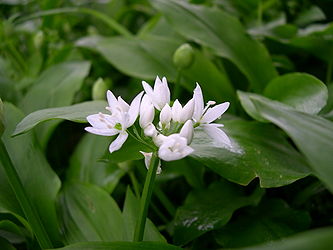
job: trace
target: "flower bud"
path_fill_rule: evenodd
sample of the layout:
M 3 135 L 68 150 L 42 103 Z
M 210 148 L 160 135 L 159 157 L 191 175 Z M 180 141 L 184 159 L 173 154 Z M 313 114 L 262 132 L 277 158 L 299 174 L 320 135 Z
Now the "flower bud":
M 181 113 L 180 122 L 183 123 L 187 121 L 188 120 L 192 119 L 193 114 L 194 110 L 194 101 L 192 98 L 183 108 Z
M 33 40 L 33 41 L 35 48 L 40 48 L 42 46 L 44 39 L 44 33 L 40 30 L 34 35 Z
M 192 120 L 188 120 L 183 126 L 180 132 L 180 136 L 181 136 L 187 139 L 187 143 L 188 145 L 192 142 L 194 131 L 193 127 L 193 123 Z
M 173 121 L 178 122 L 182 121 L 181 120 L 182 112 L 182 107 L 178 100 L 177 98 L 173 104 L 172 109 L 172 117 Z
M 176 67 L 180 69 L 185 69 L 190 67 L 194 61 L 194 51 L 192 47 L 187 43 L 183 44 L 175 51 L 175 52 L 173 56 L 173 62 Z
M 168 103 L 163 107 L 162 111 L 161 109 L 160 118 L 160 123 L 163 125 L 161 126 L 165 126 L 170 123 L 170 122 L 172 118 L 172 111 Z
M 101 78 L 98 78 L 93 85 L 92 92 L 92 99 L 95 100 L 104 100 L 105 98 L 105 94 L 107 91 L 109 87 L 107 83 Z
M 140 114 L 139 123 L 141 128 L 145 128 L 150 124 L 153 122 L 155 113 L 154 107 L 150 100 L 150 98 L 146 95 L 145 94 L 141 102 L 140 109 Z

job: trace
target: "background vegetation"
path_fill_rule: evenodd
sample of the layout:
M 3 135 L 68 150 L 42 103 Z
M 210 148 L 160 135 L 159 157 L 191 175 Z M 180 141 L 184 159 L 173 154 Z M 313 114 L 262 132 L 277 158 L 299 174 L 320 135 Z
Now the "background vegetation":
M 330 249 L 333 245 L 333 167 L 333 89 L 332 80 L 333 58 L 333 3 L 328 0 L 191 0 L 96 0 L 65 1 L 1 0 L 0 5 L 0 68 L 1 126 L 2 136 L 0 162 L 0 249 L 48 249 L 60 247 L 71 249 L 204 249 L 232 248 L 251 249 Z M 84 129 L 85 116 L 104 109 L 106 88 L 128 100 L 141 90 L 141 80 L 152 82 L 157 75 L 167 77 L 171 88 L 181 83 L 181 100 L 189 99 L 197 81 L 201 84 L 206 100 L 229 101 L 232 105 L 221 121 L 234 144 L 231 149 L 218 148 L 203 134 L 196 137 L 193 142 L 194 154 L 177 162 L 163 162 L 163 172 L 157 179 L 143 243 L 132 243 L 140 193 L 146 172 L 139 150 L 142 146 L 129 139 L 122 150 L 110 155 L 107 151 L 111 138 L 87 134 Z M 180 69 L 173 64 L 173 55 L 177 48 L 187 42 L 194 48 L 194 60 L 190 68 Z

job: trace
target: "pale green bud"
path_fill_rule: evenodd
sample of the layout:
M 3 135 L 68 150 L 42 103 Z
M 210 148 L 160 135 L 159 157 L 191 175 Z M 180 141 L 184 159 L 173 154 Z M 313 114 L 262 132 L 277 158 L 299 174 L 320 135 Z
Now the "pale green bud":
M 194 51 L 192 47 L 187 43 L 183 44 L 175 51 L 175 52 L 173 56 L 173 62 L 177 68 L 181 69 L 185 69 L 191 66 L 194 61 Z
M 106 93 L 109 88 L 109 84 L 106 83 L 102 78 L 98 78 L 93 85 L 92 92 L 92 99 L 95 100 L 105 100 Z
M 33 40 L 33 41 L 35 48 L 40 48 L 44 40 L 44 35 L 43 31 L 39 31 L 34 35 Z

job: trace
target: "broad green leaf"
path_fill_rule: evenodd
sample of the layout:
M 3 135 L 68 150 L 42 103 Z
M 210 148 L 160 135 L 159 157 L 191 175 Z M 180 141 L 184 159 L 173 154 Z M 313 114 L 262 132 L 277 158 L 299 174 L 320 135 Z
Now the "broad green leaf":
M 326 104 L 328 96 L 327 86 L 318 79 L 311 75 L 303 73 L 291 73 L 286 75 L 281 76 L 274 79 L 267 85 L 264 91 L 264 95 L 269 98 L 276 100 L 291 106 L 300 111 L 311 114 L 317 114 Z
M 5 104 L 4 108 L 5 122 L 6 130 L 2 138 L 21 181 L 30 200 L 35 207 L 50 238 L 55 242 L 59 241 L 60 237 L 55 205 L 56 196 L 60 187 L 60 181 L 58 177 L 52 170 L 40 149 L 32 133 L 29 133 L 12 138 L 11 135 L 18 121 L 23 118 L 23 113 L 11 104 Z M 30 231 L 30 229 L 23 220 L 24 216 L 19 204 L 14 195 L 3 171 L 2 165 L 0 168 L 0 183 L 1 187 L 0 206 L 0 211 L 14 214 Z
M 138 38 L 112 37 L 88 37 L 80 39 L 77 43 L 79 46 L 88 48 L 98 52 L 109 62 L 120 71 L 126 74 L 137 78 L 154 80 L 157 75 L 167 77 L 168 81 L 175 82 L 177 70 L 173 64 L 172 59 L 173 54 L 178 47 L 184 42 L 179 39 L 148 35 Z M 207 97 L 218 101 L 235 100 L 235 92 L 229 80 L 227 79 L 226 74 L 221 73 L 211 61 L 199 51 L 195 49 L 195 57 L 193 65 L 181 73 L 181 82 L 184 87 L 190 91 L 194 89 L 196 81 L 200 83 L 205 93 L 207 93 Z
M 272 101 L 258 96 L 256 97 L 250 97 L 262 117 L 273 123 L 285 131 L 291 138 L 302 153 L 309 162 L 316 175 L 321 179 L 328 188 L 333 192 L 333 170 L 332 166 L 333 138 L 333 123 L 321 117 L 300 112 L 286 107 L 277 102 Z
M 138 219 L 138 215 L 140 211 L 140 200 L 134 196 L 134 195 L 130 189 L 131 188 L 128 188 L 126 194 L 123 211 L 124 225 L 126 233 L 126 236 L 124 240 L 131 241 L 133 241 L 136 224 Z M 146 223 L 143 241 L 152 241 L 167 242 L 164 238 L 159 232 L 152 222 L 148 219 Z
M 250 116 L 254 119 L 261 122 L 269 122 L 261 116 L 257 111 L 255 106 L 250 98 L 254 96 L 258 96 L 257 94 L 245 92 L 238 90 L 237 93 L 238 97 L 243 108 L 247 113 Z
M 157 75 L 162 76 L 166 76 L 171 81 L 175 80 L 176 76 L 176 71 L 171 61 L 173 53 L 179 46 L 179 42 L 163 37 L 151 36 L 143 38 L 108 37 L 110 38 L 93 36 L 80 39 L 77 43 L 78 46 L 89 48 L 100 53 L 109 62 L 120 71 L 128 75 L 141 79 L 155 79 Z
M 124 224 L 121 212 L 117 204 L 108 193 L 98 187 L 91 184 L 87 184 L 71 181 L 64 186 L 64 187 L 59 196 L 59 208 L 65 241 L 69 244 L 85 241 L 119 241 L 123 240 L 124 234 Z
M 249 38 L 241 24 L 238 20 L 220 9 L 188 4 L 184 1 L 168 0 L 155 0 L 151 2 L 153 6 L 163 13 L 177 31 L 186 37 L 212 49 L 218 55 L 227 58 L 235 64 L 247 77 L 253 89 L 257 91 L 262 91 L 266 84 L 277 75 L 270 58 L 264 47 L 258 42 Z
M 88 75 L 90 67 L 90 63 L 85 61 L 78 61 L 74 62 L 67 62 L 55 65 L 44 71 L 29 90 L 21 101 L 19 107 L 27 114 L 41 109 L 65 106 L 72 104 L 75 93 L 81 88 L 84 78 Z M 54 121 L 40 127 L 38 131 L 38 137 L 42 146 L 45 146 L 50 135 L 59 121 Z
M 261 202 L 258 207 L 252 207 L 247 209 L 243 209 L 240 215 L 239 215 L 231 222 L 219 230 L 215 232 L 215 238 L 220 245 L 226 248 L 231 248 L 242 247 L 259 244 L 265 242 L 279 239 L 296 233 L 297 232 L 306 230 L 310 226 L 311 218 L 307 211 L 295 210 L 289 207 L 287 203 L 280 199 L 269 199 Z
M 244 188 L 226 181 L 216 182 L 210 185 L 208 189 L 192 191 L 187 198 L 184 205 L 178 208 L 174 221 L 174 243 L 182 245 L 198 237 L 206 232 L 220 228 L 226 224 L 230 219 L 233 213 L 238 209 L 245 206 L 254 205 L 258 204 L 265 190 L 258 188 L 250 195 L 245 194 Z
M 286 238 L 276 241 L 271 242 L 264 244 L 251 247 L 241 248 L 237 248 L 237 250 L 315 250 L 313 249 L 320 250 L 331 250 L 333 243 L 333 230 L 332 226 L 327 228 L 316 229 L 302 233 Z
M 109 193 L 111 193 L 117 185 L 119 181 L 126 173 L 126 169 L 122 168 L 115 164 L 107 163 L 104 161 L 100 161 L 108 148 L 111 141 L 110 137 L 100 136 L 95 135 L 87 133 L 81 140 L 70 159 L 70 166 L 66 175 L 68 179 L 72 180 L 76 180 L 85 183 L 90 183 L 103 188 Z
M 195 158 L 217 173 L 231 181 L 245 186 L 255 178 L 259 178 L 261 187 L 277 187 L 289 184 L 310 174 L 306 161 L 303 158 L 287 141 L 283 134 L 279 130 L 268 124 L 262 124 L 258 122 L 252 122 L 240 120 L 229 120 L 223 122 L 224 126 L 223 129 L 230 138 L 233 144 L 229 147 L 224 145 L 218 145 L 202 130 L 195 131 L 194 139 L 191 145 L 195 150 L 191 157 Z
M 100 249 L 107 250 L 160 250 L 180 250 L 181 248 L 169 244 L 156 242 L 83 242 L 85 243 L 80 243 L 71 245 L 61 248 L 57 248 L 57 250 L 102 250 Z
M 105 112 L 105 108 L 108 104 L 104 101 L 90 101 L 82 103 L 64 107 L 43 109 L 31 113 L 18 123 L 13 134 L 15 136 L 24 133 L 28 131 L 40 123 L 50 120 L 55 119 L 63 119 L 72 121 L 76 122 L 80 122 L 84 123 L 87 122 L 86 117 L 89 115 L 94 114 L 100 112 Z

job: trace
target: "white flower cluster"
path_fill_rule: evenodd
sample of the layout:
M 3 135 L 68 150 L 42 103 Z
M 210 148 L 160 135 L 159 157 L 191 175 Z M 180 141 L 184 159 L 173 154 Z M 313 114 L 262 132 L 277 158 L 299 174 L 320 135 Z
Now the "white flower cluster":
M 227 135 L 220 129 L 224 125 L 213 123 L 218 118 L 229 108 L 229 103 L 226 102 L 216 105 L 214 101 L 209 101 L 205 107 L 202 91 L 198 83 L 193 92 L 193 98 L 187 102 L 184 106 L 176 99 L 171 106 L 170 99 L 170 91 L 165 77 L 161 79 L 156 77 L 154 88 L 144 81 L 142 83 L 145 93 L 143 91 L 137 95 L 129 105 L 119 96 L 117 99 L 111 91 L 107 91 L 108 110 L 111 114 L 105 114 L 101 113 L 88 116 L 87 119 L 91 126 L 85 128 L 88 132 L 99 135 L 110 136 L 118 135 L 116 139 L 112 142 L 109 148 L 110 153 L 120 149 L 128 137 L 128 128 L 132 126 L 139 115 L 139 125 L 143 129 L 144 137 L 138 139 L 152 143 L 158 152 L 158 157 L 165 161 L 172 161 L 181 159 L 191 154 L 194 150 L 190 147 L 195 129 L 200 127 L 212 138 L 217 142 L 229 145 L 230 141 Z M 152 154 L 142 152 L 145 157 L 147 165 Z M 138 132 L 135 136 L 140 137 Z

